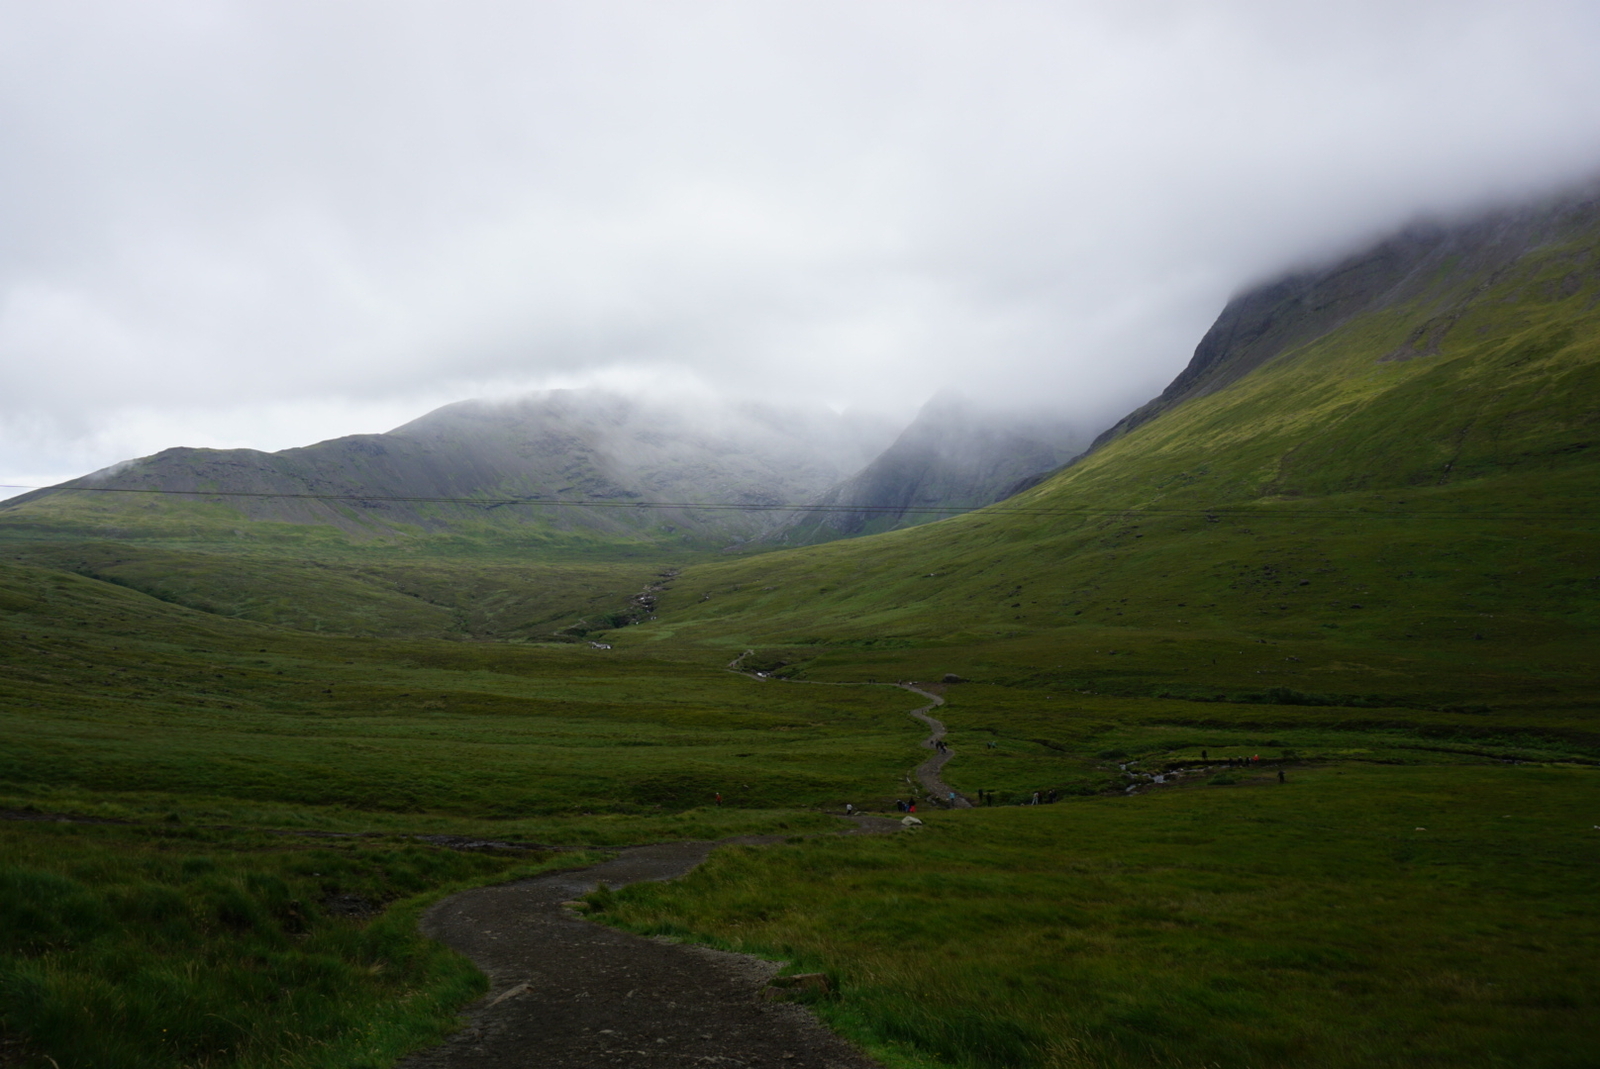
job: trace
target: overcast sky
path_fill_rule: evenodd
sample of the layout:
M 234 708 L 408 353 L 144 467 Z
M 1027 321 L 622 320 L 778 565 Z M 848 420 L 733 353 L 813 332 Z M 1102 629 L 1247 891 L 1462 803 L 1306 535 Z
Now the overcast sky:
M 579 3 L 4 0 L 0 4 L 0 482 L 53 481 L 175 444 L 280 448 L 353 432 L 382 431 L 449 400 L 591 381 L 662 388 L 690 378 L 735 392 L 905 412 L 945 385 L 1049 404 L 1107 422 L 1161 389 L 1232 293 L 1281 269 L 1353 246 L 1422 213 L 1537 192 L 1600 173 L 1600 5 L 1591 0 L 1398 0 L 1050 3 L 901 0 Z

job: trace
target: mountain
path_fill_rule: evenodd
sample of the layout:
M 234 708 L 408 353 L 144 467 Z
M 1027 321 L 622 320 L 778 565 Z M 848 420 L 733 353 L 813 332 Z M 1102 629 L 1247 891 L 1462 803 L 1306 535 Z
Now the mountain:
M 986 410 L 949 393 L 931 399 L 902 434 L 863 470 L 831 489 L 818 502 L 831 510 L 799 517 L 781 536 L 785 542 L 802 544 L 883 532 L 960 514 L 1003 499 L 1034 483 L 1081 452 L 1089 438 L 1075 423 L 1045 414 Z
M 1593 224 L 1595 189 L 1548 201 L 1504 208 L 1454 222 L 1423 221 L 1333 264 L 1292 273 L 1232 299 L 1198 345 L 1189 364 L 1160 395 L 1123 418 L 1095 439 L 1091 451 L 1186 402 L 1215 393 L 1283 354 L 1325 336 L 1356 318 L 1412 306 L 1429 310 L 1386 357 L 1394 361 L 1439 354 L 1442 343 L 1481 292 L 1515 271 L 1526 256 L 1539 248 L 1568 241 Z M 1557 285 L 1568 289 L 1582 285 L 1582 268 L 1564 275 Z
M 70 484 L 97 490 L 49 489 L 18 497 L 0 506 L 0 522 L 90 533 L 136 534 L 186 531 L 248 535 L 316 525 L 357 540 L 401 535 L 479 532 L 515 537 L 533 529 L 561 536 L 725 544 L 763 535 L 777 524 L 779 513 L 626 507 L 632 502 L 773 505 L 813 499 L 867 462 L 890 437 L 886 427 L 872 420 L 769 405 L 627 397 L 598 390 L 556 390 L 509 402 L 470 401 L 449 405 L 386 433 L 354 435 L 280 452 L 176 448 L 100 471 Z M 394 498 L 492 498 L 482 505 Z M 177 497 L 105 493 L 112 490 L 181 492 Z M 562 507 L 562 501 L 594 501 L 610 507 Z
M 1088 455 L 1000 506 L 884 535 L 688 567 L 659 603 L 665 641 L 722 650 L 763 649 L 818 678 L 936 679 L 944 671 L 986 680 L 1035 680 L 1041 688 L 1231 700 L 1573 709 L 1572 731 L 1594 734 L 1579 713 L 1595 680 L 1600 619 L 1600 198 L 1590 189 L 1556 200 L 1408 230 L 1351 257 L 1259 286 L 1230 302 L 1169 390 L 1108 432 Z M 1516 729 L 1512 713 L 1459 730 Z

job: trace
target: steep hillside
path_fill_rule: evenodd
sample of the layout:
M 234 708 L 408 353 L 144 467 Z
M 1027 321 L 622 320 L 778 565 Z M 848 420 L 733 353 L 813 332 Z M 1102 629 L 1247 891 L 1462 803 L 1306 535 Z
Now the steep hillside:
M 984 410 L 955 396 L 941 395 L 928 402 L 898 439 L 867 467 L 823 496 L 818 503 L 841 510 L 802 516 L 781 535 L 784 542 L 810 543 L 893 530 L 955 515 L 1001 500 L 1061 466 L 1084 448 L 1088 436 L 1074 423 L 1046 415 Z
M 1221 320 L 1240 324 L 1250 309 L 1276 308 L 1282 346 L 1268 354 L 1255 331 L 1233 345 L 1220 325 L 1181 378 L 1189 392 L 1035 489 L 980 512 L 888 535 L 689 569 L 662 602 L 662 619 L 632 638 L 719 648 L 764 647 L 814 673 L 876 671 L 880 678 L 927 678 L 940 671 L 1037 682 L 1038 686 L 1265 700 L 1469 705 L 1489 693 L 1496 703 L 1588 703 L 1600 609 L 1600 265 L 1600 214 L 1592 197 L 1524 213 L 1520 254 L 1504 254 L 1504 229 L 1481 220 L 1441 233 L 1434 247 L 1458 251 L 1416 267 L 1401 286 L 1385 271 L 1356 286 L 1348 263 L 1240 297 Z M 1327 292 L 1348 284 L 1346 312 L 1295 323 L 1296 294 Z
M 887 440 L 882 427 L 826 412 L 721 404 L 634 400 L 598 391 L 553 391 L 512 403 L 464 402 L 442 408 L 385 434 L 355 435 L 281 452 L 175 448 L 76 480 L 74 485 L 135 491 L 180 491 L 193 497 L 45 490 L 0 504 L 0 526 L 12 531 L 136 537 L 218 536 L 279 540 L 373 539 L 408 534 L 478 534 L 558 545 L 600 540 L 725 544 L 767 533 L 776 521 L 771 513 L 628 508 L 631 502 L 691 502 L 730 505 L 769 504 L 812 499 L 867 462 Z M 474 505 L 387 498 L 511 498 L 530 503 Z M 554 503 L 592 500 L 615 507 L 574 509 Z
M 1432 305 L 1434 314 L 1418 321 L 1390 355 L 1391 360 L 1435 354 L 1477 292 L 1513 270 L 1522 258 L 1540 248 L 1571 241 L 1592 226 L 1597 188 L 1552 201 L 1506 208 L 1450 224 L 1436 221 L 1414 225 L 1331 266 L 1297 272 L 1247 292 L 1230 302 L 1199 344 L 1188 367 L 1159 395 L 1095 438 L 1094 449 L 1189 400 L 1215 393 L 1284 353 L 1321 338 L 1356 317 L 1399 307 Z M 1587 260 L 1581 258 L 1558 284 L 1567 289 L 1580 286 Z

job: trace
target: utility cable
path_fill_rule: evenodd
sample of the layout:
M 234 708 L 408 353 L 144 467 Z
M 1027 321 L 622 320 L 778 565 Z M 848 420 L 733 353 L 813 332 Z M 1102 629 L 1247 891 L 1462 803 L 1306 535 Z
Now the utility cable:
M 1362 518 L 1415 517 L 1461 518 L 1466 517 L 1547 517 L 1574 518 L 1595 513 L 1509 510 L 1448 512 L 1359 509 L 1327 509 L 1281 508 L 1268 505 L 1185 508 L 1138 506 L 1119 508 L 1088 508 L 1068 506 L 990 504 L 921 506 L 875 505 L 657 502 L 533 497 L 484 498 L 209 490 L 179 490 L 148 488 L 73 486 L 36 487 L 2 483 L 2 487 L 18 489 L 143 494 L 211 498 L 220 497 L 362 503 L 439 504 L 470 506 L 487 510 L 515 504 L 560 507 L 707 511 L 884 514 L 967 514 L 981 509 L 991 515 L 1180 515 L 1277 517 L 1283 516 L 1358 517 Z

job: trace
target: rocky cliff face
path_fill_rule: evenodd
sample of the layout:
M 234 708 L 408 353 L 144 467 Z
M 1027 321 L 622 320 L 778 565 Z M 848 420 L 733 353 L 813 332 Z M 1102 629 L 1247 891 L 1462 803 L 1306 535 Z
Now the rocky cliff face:
M 1067 462 L 1085 447 L 1087 435 L 1073 423 L 1045 415 L 985 411 L 949 395 L 933 398 L 892 445 L 857 474 L 830 490 L 818 503 L 838 510 L 798 516 L 783 535 L 785 541 L 809 543 L 886 531 L 956 515 L 999 501 Z

